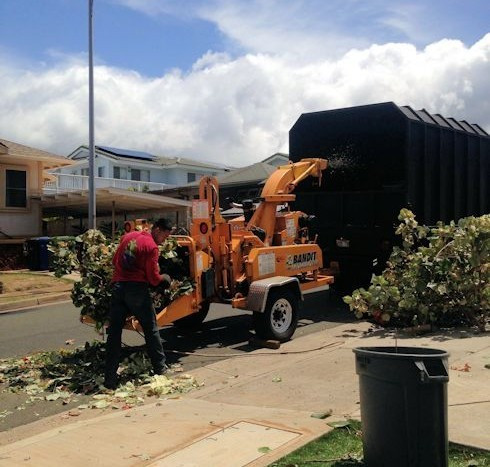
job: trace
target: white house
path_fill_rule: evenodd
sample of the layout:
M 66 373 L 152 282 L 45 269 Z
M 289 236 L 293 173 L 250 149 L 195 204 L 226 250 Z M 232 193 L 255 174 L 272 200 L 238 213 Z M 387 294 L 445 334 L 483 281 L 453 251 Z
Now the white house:
M 207 163 L 180 157 L 159 157 L 146 152 L 123 149 L 104 146 L 96 146 L 95 154 L 96 174 L 95 184 L 97 188 L 110 187 L 128 189 L 132 189 L 136 191 L 150 191 L 161 190 L 172 186 L 183 185 L 198 180 L 203 176 L 210 175 L 219 175 L 228 171 L 227 167 L 223 165 Z M 57 176 L 56 181 L 45 184 L 45 192 L 56 191 L 82 190 L 88 188 L 88 163 L 89 151 L 87 146 L 81 146 L 67 156 L 74 164 L 68 168 L 57 169 L 51 173 Z

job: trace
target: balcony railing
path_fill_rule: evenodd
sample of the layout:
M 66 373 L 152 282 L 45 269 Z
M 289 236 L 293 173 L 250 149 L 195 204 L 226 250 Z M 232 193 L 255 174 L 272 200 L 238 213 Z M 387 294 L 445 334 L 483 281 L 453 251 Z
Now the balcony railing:
M 56 176 L 56 180 L 52 181 L 46 181 L 44 184 L 43 191 L 45 194 L 54 193 L 59 193 L 73 191 L 88 190 L 89 180 L 89 176 L 66 174 L 52 174 Z M 171 185 L 160 183 L 111 178 L 95 177 L 95 188 L 104 188 L 111 187 L 136 191 L 143 192 L 166 189 L 167 188 L 171 188 Z

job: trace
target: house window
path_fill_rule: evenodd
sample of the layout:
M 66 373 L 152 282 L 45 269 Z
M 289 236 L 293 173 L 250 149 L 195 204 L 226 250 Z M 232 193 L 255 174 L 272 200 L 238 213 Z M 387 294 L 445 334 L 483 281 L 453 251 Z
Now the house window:
M 138 169 L 131 169 L 131 180 L 136 181 L 140 181 L 141 179 L 141 171 Z
M 187 173 L 187 181 L 188 183 L 195 182 L 196 180 L 196 173 Z
M 89 174 L 89 169 L 87 168 L 82 168 L 81 171 L 81 175 L 84 176 L 88 176 Z
M 127 179 L 127 169 L 124 167 L 122 167 L 114 166 L 113 171 L 113 178 L 118 179 Z
M 104 177 L 105 175 L 105 167 L 101 166 L 103 167 L 98 167 L 98 177 Z
M 141 181 L 149 182 L 150 180 L 150 171 L 148 170 L 141 170 Z
M 150 179 L 150 174 L 149 170 L 133 169 L 135 168 L 131 169 L 131 180 L 136 181 L 149 181 Z
M 11 170 L 7 169 L 5 172 L 6 176 L 6 194 L 5 203 L 6 207 L 27 207 L 27 182 L 26 171 L 22 170 Z

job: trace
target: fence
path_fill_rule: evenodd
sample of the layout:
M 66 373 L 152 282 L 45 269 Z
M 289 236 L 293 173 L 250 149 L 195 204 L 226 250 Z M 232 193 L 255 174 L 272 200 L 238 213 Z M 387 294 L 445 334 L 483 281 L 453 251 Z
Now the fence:
M 43 192 L 46 194 L 73 191 L 88 190 L 89 180 L 89 176 L 66 174 L 55 174 L 56 180 L 50 181 L 46 181 L 43 188 Z M 162 183 L 121 179 L 95 177 L 95 188 L 105 188 L 110 187 L 143 192 L 166 189 L 171 187 L 169 185 Z

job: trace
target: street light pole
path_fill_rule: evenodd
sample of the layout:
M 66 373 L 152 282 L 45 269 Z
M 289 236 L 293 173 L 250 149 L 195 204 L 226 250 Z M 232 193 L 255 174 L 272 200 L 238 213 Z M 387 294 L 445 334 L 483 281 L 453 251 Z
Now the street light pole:
M 88 0 L 89 14 L 89 194 L 88 217 L 88 223 L 89 229 L 96 229 L 96 202 L 95 179 L 95 153 L 94 130 L 94 95 L 93 64 L 93 0 Z

